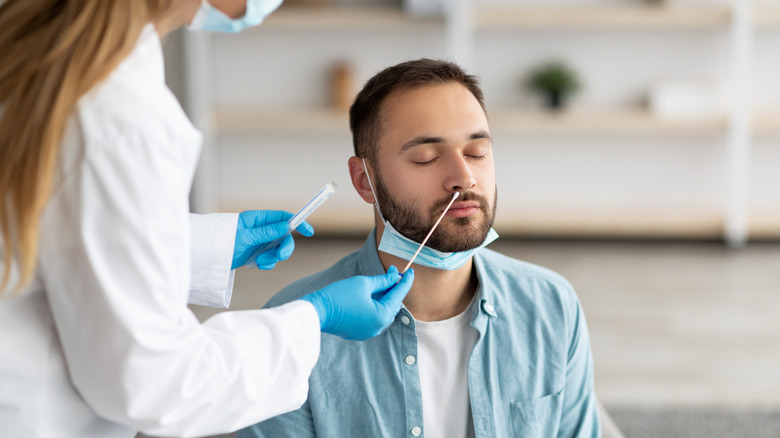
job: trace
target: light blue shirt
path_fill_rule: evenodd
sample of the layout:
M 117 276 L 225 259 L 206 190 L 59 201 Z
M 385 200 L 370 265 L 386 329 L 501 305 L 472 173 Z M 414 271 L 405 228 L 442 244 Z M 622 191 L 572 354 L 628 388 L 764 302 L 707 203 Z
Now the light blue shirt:
M 473 257 L 479 284 L 470 324 L 480 333 L 468 364 L 468 386 L 476 438 L 525 437 L 600 437 L 600 426 L 593 384 L 593 363 L 585 318 L 577 297 L 570 284 L 556 273 L 534 265 L 513 259 L 484 248 Z M 239 438 L 260 437 L 424 437 L 421 385 L 417 364 L 417 338 L 412 314 L 403 306 L 390 327 L 381 335 L 364 342 L 347 341 L 335 336 L 322 334 L 321 355 L 310 379 L 309 399 L 300 409 L 268 420 L 239 432 Z M 361 250 L 347 256 L 328 269 L 297 281 L 284 289 L 268 302 L 269 307 L 277 306 L 319 289 L 337 280 L 356 275 L 379 275 L 385 272 L 378 257 L 374 230 Z

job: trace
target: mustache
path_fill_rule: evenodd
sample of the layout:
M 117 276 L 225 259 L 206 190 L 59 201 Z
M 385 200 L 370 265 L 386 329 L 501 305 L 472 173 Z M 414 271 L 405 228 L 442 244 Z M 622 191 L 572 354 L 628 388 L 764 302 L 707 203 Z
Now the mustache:
M 489 205 L 486 197 L 473 192 L 467 191 L 460 194 L 456 200 L 456 202 L 469 201 L 475 201 L 479 203 L 479 208 L 484 211 L 488 211 Z M 443 211 L 452 200 L 452 196 L 440 200 L 435 202 L 431 208 L 431 216 L 435 218 L 442 214 Z

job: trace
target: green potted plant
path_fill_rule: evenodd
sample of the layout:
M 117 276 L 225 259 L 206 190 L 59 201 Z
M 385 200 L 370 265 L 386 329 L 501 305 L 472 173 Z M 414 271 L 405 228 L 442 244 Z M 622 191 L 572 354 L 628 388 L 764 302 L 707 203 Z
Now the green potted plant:
M 566 100 L 580 89 L 581 85 L 575 72 L 564 63 L 555 61 L 557 62 L 550 62 L 533 69 L 524 82 L 526 87 L 533 92 L 540 94 L 545 98 L 548 108 L 554 111 L 560 110 L 565 106 Z

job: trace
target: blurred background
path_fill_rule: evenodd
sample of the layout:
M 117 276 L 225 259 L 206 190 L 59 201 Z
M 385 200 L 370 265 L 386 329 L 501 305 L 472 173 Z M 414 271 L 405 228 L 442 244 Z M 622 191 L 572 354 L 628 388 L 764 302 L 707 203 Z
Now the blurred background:
M 577 288 L 590 325 L 598 396 L 627 437 L 780 437 L 780 84 L 780 0 L 289 0 L 262 25 L 235 36 L 178 32 L 164 41 L 169 82 L 206 140 L 192 195 L 193 210 L 200 213 L 254 209 L 296 210 L 327 182 L 335 181 L 340 189 L 310 218 L 318 237 L 298 240 L 294 256 L 270 272 L 238 271 L 232 309 L 256 308 L 287 283 L 324 268 L 360 246 L 372 225 L 372 209 L 355 194 L 348 177 L 347 158 L 353 154 L 346 112 L 355 93 L 369 77 L 390 64 L 421 57 L 456 60 L 482 82 L 494 142 L 499 198 L 495 228 L 501 236 L 490 248 L 559 271 Z M 217 310 L 192 308 L 202 320 Z

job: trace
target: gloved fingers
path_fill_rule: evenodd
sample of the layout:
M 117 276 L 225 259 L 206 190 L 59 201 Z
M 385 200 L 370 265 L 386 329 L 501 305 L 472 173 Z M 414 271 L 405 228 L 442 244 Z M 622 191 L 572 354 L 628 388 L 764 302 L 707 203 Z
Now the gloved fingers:
M 388 289 L 383 289 L 375 291 L 371 294 L 372 299 L 377 301 L 381 299 L 391 288 L 386 288 Z M 388 269 L 386 275 L 396 276 L 393 278 L 396 282 L 400 280 L 399 273 L 398 269 L 392 264 Z
M 289 233 L 287 220 L 292 217 L 291 213 L 285 211 L 257 210 L 251 210 L 240 213 L 236 231 L 233 259 L 230 269 L 235 269 L 241 266 L 253 266 L 251 258 L 258 250 L 263 249 L 264 258 L 254 257 L 259 260 L 258 265 L 271 266 L 278 261 L 280 244 L 269 244 Z M 292 250 L 288 248 L 282 254 L 288 258 Z M 267 244 L 270 247 L 264 248 Z
M 314 229 L 308 222 L 304 221 L 296 229 L 299 233 L 307 237 L 311 237 L 314 233 Z
M 259 264 L 257 265 L 258 269 L 265 270 L 271 270 L 275 267 L 276 263 L 272 263 L 268 264 L 262 264 L 264 265 Z
M 291 255 L 294 249 L 294 238 L 290 235 L 286 235 L 280 244 L 273 247 L 261 253 L 255 258 L 255 262 L 260 269 L 272 269 L 277 262 L 288 259 Z
M 382 297 L 384 297 L 388 291 L 389 290 L 381 290 L 379 291 L 374 292 L 371 294 L 371 298 L 375 301 L 378 301 L 382 299 Z
M 281 260 L 278 257 L 278 248 L 272 248 L 268 250 L 261 253 L 255 258 L 255 262 L 258 267 L 272 265 Z M 264 269 L 270 269 L 269 267 Z
M 369 282 L 368 286 L 372 289 L 372 294 L 379 292 L 383 292 L 389 289 L 398 282 L 399 277 L 398 270 L 395 266 L 391 265 L 388 269 L 387 273 L 383 275 L 371 276 L 365 277 Z
M 277 222 L 274 223 L 258 227 L 251 230 L 255 245 L 261 245 L 270 242 L 287 234 L 289 230 L 286 222 Z
M 287 260 L 292 254 L 294 250 L 295 246 L 294 240 L 292 235 L 287 235 L 282 241 L 278 247 L 277 254 L 277 260 L 280 261 Z
M 377 302 L 394 312 L 397 312 L 406 296 L 410 290 L 414 280 L 414 270 L 409 268 L 398 283 L 391 287 Z M 398 277 L 396 273 L 393 278 L 397 280 Z
M 255 228 L 274 223 L 281 222 L 286 223 L 293 215 L 292 213 L 280 210 L 251 210 L 240 213 L 239 217 L 247 228 Z

